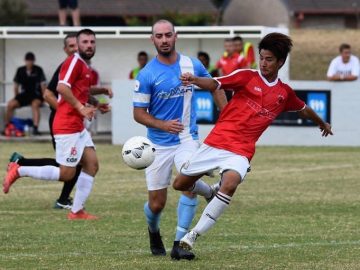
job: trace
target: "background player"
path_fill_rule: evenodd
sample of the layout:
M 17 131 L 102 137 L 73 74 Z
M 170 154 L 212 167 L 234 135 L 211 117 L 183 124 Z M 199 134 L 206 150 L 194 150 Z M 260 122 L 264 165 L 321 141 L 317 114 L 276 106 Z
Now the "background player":
M 167 255 L 160 234 L 159 225 L 161 213 L 165 206 L 167 199 L 167 189 L 170 183 L 172 168 L 174 164 L 178 172 L 183 164 L 198 148 L 198 130 L 193 102 L 194 96 L 194 86 L 182 86 L 180 79 L 181 73 L 190 72 L 202 77 L 210 76 L 199 60 L 182 55 L 176 52 L 175 47 L 177 36 L 172 23 L 166 20 L 159 20 L 153 25 L 151 39 L 157 51 L 158 55 L 141 70 L 137 78 L 133 101 L 134 111 L 134 119 L 148 128 L 148 138 L 154 143 L 156 150 L 155 160 L 151 166 L 146 169 L 146 179 L 148 190 L 148 202 L 145 203 L 144 210 L 148 225 L 151 251 L 153 255 Z M 189 229 L 196 210 L 197 199 L 193 193 L 184 191 L 179 200 L 178 207 L 178 221 L 176 235 L 171 254 L 172 259 L 186 259 L 190 260 L 194 258 L 194 254 L 179 248 L 179 241 Z M 212 196 L 212 188 L 200 180 L 197 189 L 202 187 L 208 198 Z M 224 94 L 221 99 L 226 103 Z
M 276 117 L 283 111 L 297 111 L 302 117 L 310 119 L 319 125 L 323 136 L 327 136 L 332 133 L 330 124 L 324 122 L 315 112 L 296 96 L 294 91 L 287 85 L 278 80 L 278 72 L 285 62 L 293 43 L 288 36 L 278 33 L 271 33 L 264 37 L 259 44 L 260 64 L 260 72 L 253 70 L 238 70 L 229 75 L 215 79 L 197 77 L 189 73 L 183 74 L 182 79 L 185 85 L 195 84 L 200 87 L 214 91 L 220 87 L 234 90 L 235 94 L 233 98 L 222 112 L 215 126 L 199 149 L 182 169 L 180 174 L 176 177 L 173 185 L 176 190 L 186 190 L 190 187 L 207 171 L 219 168 L 222 176 L 221 188 L 213 199 L 204 210 L 200 219 L 194 228 L 181 239 L 180 245 L 187 249 L 191 249 L 197 237 L 206 233 L 214 224 L 229 204 L 238 186 L 244 179 L 255 151 L 255 143 L 261 135 Z
M 3 192 L 8 193 L 10 187 L 18 178 L 28 176 L 36 179 L 56 181 L 69 181 L 74 177 L 77 164 L 81 161 L 82 170 L 79 176 L 73 205 L 71 211 L 68 215 L 68 219 L 96 219 L 97 217 L 89 214 L 84 211 L 84 205 L 91 191 L 94 178 L 98 170 L 98 162 L 93 143 L 90 135 L 84 127 L 84 118 L 91 119 L 94 115 L 97 108 L 92 106 L 84 106 L 88 100 L 91 76 L 91 68 L 85 63 L 94 56 L 96 47 L 95 33 L 89 29 L 83 29 L 77 33 L 77 40 L 79 53 L 76 53 L 65 60 L 60 70 L 59 79 L 57 90 L 61 96 L 55 116 L 53 127 L 56 144 L 56 161 L 61 165 L 58 167 L 51 162 L 46 166 L 44 159 L 40 166 L 21 166 L 14 162 L 10 163 L 8 171 L 4 179 L 3 186 Z M 98 106 L 99 110 L 103 112 L 109 112 L 108 106 Z

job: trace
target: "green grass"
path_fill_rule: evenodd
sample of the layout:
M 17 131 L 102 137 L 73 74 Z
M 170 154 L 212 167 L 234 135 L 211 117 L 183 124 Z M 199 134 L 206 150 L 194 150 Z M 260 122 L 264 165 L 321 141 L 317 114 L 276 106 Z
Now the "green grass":
M 196 260 L 175 262 L 168 257 L 156 258 L 149 255 L 148 238 L 142 208 L 147 196 L 143 172 L 132 170 L 124 166 L 120 158 L 120 147 L 102 144 L 97 147 L 101 167 L 91 196 L 87 204 L 89 212 L 100 215 L 102 220 L 70 222 L 66 220 L 66 211 L 52 209 L 52 205 L 61 188 L 61 184 L 24 179 L 19 180 L 8 195 L 0 195 L 0 269 L 360 269 L 360 184 L 359 180 L 360 148 L 302 147 L 260 147 L 252 163 L 252 171 L 238 190 L 230 206 L 212 230 L 206 235 L 199 238 L 195 247 Z M 0 142 L 0 167 L 5 168 L 9 154 L 16 149 L 31 157 L 54 156 L 49 144 L 18 144 Z M 169 200 L 163 215 L 161 227 L 166 249 L 171 249 L 176 223 L 176 206 L 179 194 L 170 189 Z M 204 200 L 200 200 L 196 221 L 205 205 Z

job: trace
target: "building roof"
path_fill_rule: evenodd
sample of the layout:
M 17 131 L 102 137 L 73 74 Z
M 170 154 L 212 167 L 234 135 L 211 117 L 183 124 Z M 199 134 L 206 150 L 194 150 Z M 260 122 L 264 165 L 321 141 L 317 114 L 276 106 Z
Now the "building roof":
M 210 0 L 180 0 L 182 1 L 174 0 L 78 0 L 81 14 L 83 16 L 150 16 L 163 14 L 168 12 L 172 12 L 182 14 L 195 14 L 199 13 L 206 14 L 216 14 L 216 9 Z M 58 0 L 24 0 L 27 6 L 27 10 L 30 16 L 57 16 L 58 8 Z
M 307 13 L 326 14 L 324 13 L 331 14 L 336 14 L 351 13 L 355 14 L 360 13 L 360 0 L 284 0 L 287 4 L 290 11 L 297 13 Z

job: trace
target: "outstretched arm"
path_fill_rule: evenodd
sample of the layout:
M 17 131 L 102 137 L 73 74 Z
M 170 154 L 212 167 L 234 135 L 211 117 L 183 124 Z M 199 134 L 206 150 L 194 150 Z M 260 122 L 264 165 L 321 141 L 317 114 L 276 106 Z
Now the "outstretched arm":
M 190 73 L 185 73 L 180 76 L 180 79 L 184 85 L 188 85 L 192 84 L 196 85 L 200 88 L 202 89 L 206 89 L 211 91 L 215 91 L 218 87 L 219 85 L 217 81 L 211 78 L 205 77 L 197 77 Z
M 303 110 L 298 112 L 298 113 L 300 116 L 300 117 L 312 120 L 314 122 L 319 125 L 321 131 L 323 136 L 327 137 L 329 135 L 333 135 L 333 133 L 331 129 L 331 125 L 330 124 L 325 122 L 308 106 L 306 106 Z

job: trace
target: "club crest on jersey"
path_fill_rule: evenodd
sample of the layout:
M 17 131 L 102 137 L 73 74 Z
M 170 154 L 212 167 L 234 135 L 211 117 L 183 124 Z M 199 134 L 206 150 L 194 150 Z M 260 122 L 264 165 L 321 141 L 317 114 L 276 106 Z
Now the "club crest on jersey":
M 78 160 L 77 157 L 77 151 L 76 147 L 72 147 L 70 151 L 70 156 L 65 160 L 68 162 L 72 163 L 77 161 Z
M 279 105 L 283 103 L 284 103 L 285 99 L 284 96 L 280 95 L 278 95 L 278 99 L 277 104 Z
M 182 85 L 174 88 L 171 88 L 170 91 L 163 91 L 157 94 L 158 98 L 163 99 L 168 99 L 175 98 L 179 97 L 184 96 L 185 93 L 189 92 L 193 92 L 193 85 L 184 86 Z
M 140 85 L 140 81 L 136 80 L 135 81 L 134 90 L 135 92 L 139 91 Z
M 257 86 L 256 87 L 255 85 L 254 90 L 258 92 L 262 92 L 262 88 L 261 88 Z

